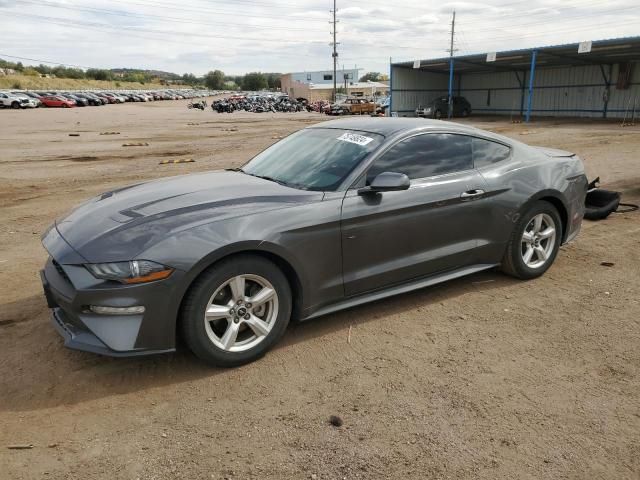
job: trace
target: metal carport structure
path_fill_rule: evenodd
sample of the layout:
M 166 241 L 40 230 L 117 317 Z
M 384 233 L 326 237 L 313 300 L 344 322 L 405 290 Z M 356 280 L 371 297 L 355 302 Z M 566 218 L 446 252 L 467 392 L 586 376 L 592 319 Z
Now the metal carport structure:
M 579 53 L 579 43 L 497 52 L 492 62 L 486 53 L 453 57 L 451 65 L 449 57 L 421 61 L 418 69 L 413 61 L 390 64 L 391 111 L 401 116 L 412 115 L 418 105 L 425 105 L 438 96 L 446 96 L 451 90 L 455 96 L 465 96 L 470 102 L 474 112 L 480 113 L 524 116 L 527 121 L 533 116 L 623 117 L 640 106 L 640 36 L 593 41 L 588 52 Z M 451 66 L 454 72 L 450 77 Z

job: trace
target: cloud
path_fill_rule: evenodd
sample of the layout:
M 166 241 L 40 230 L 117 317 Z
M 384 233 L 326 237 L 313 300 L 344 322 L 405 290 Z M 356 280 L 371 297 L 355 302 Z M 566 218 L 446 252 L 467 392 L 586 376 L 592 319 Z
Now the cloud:
M 218 68 L 230 74 L 237 74 L 256 70 L 283 72 L 332 68 L 329 0 L 272 0 L 230 0 L 214 3 L 207 0 L 186 0 L 170 3 L 166 0 L 141 1 L 113 0 L 0 0 L 0 14 L 3 18 L 0 30 L 0 53 L 64 63 L 97 67 L 138 67 L 199 74 Z M 386 7 L 378 0 L 371 4 L 364 2 L 338 9 L 339 63 L 376 71 L 388 71 L 389 56 L 396 61 L 444 56 L 448 46 L 451 11 L 456 8 L 456 47 L 461 54 L 536 46 L 637 34 L 640 17 L 636 0 L 612 0 L 605 4 L 585 3 L 571 4 L 548 0 L 536 0 L 515 4 L 512 0 L 454 1 L 443 4 L 434 0 L 401 0 Z

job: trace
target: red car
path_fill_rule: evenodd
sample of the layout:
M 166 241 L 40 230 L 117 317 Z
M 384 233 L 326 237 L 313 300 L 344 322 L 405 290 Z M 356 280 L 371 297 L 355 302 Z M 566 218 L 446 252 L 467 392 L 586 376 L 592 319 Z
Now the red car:
M 58 96 L 43 96 L 40 100 L 44 106 L 49 107 L 62 107 L 66 108 L 75 107 L 76 105 L 73 100 Z

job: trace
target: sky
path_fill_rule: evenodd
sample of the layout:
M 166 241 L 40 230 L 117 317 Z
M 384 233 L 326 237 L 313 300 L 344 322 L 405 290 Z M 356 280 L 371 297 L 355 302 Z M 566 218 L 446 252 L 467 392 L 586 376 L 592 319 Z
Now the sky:
M 0 0 L 0 58 L 17 61 L 9 55 L 38 61 L 22 60 L 24 64 L 38 64 L 40 60 L 89 68 L 140 68 L 201 75 L 218 68 L 228 74 L 241 74 L 252 71 L 275 72 L 309 71 L 332 68 L 330 24 L 333 0 Z M 361 68 L 363 73 L 369 71 L 389 72 L 389 62 L 443 57 L 448 55 L 452 12 L 456 10 L 455 55 L 460 55 L 628 36 L 640 36 L 640 2 L 636 0 L 513 0 L 484 2 L 433 0 L 337 0 L 338 67 Z

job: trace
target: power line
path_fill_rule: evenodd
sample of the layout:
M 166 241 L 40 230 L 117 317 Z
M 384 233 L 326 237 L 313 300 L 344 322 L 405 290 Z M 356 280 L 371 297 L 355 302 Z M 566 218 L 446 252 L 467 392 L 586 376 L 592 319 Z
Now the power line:
M 126 31 L 127 35 L 154 40 L 169 41 L 172 43 L 186 43 L 178 40 L 167 40 L 168 35 L 218 39 L 263 42 L 272 42 L 284 44 L 300 45 L 304 44 L 313 45 L 319 45 L 324 43 L 320 40 L 290 40 L 274 38 L 239 37 L 235 36 L 203 34 L 196 33 L 170 32 L 150 29 L 116 26 L 94 22 L 78 21 L 54 17 L 39 15 L 17 13 L 12 11 L 5 11 L 4 15 L 15 16 L 34 19 L 42 23 L 49 23 L 81 29 L 95 31 L 95 30 L 122 35 Z M 401 49 L 416 49 L 416 46 L 405 46 L 394 44 L 384 44 L 376 42 L 374 46 Z M 163 37 L 145 37 L 133 34 L 128 32 L 137 32 L 161 35 Z M 371 43 L 361 41 L 352 43 L 365 46 L 373 46 Z
M 94 11 L 112 15 L 118 15 L 139 18 L 149 18 L 161 20 L 165 20 L 178 23 L 200 24 L 204 25 L 217 26 L 217 24 L 196 21 L 151 14 L 133 13 L 129 12 L 117 11 L 91 7 L 81 7 L 58 4 L 51 2 L 43 1 L 44 5 L 54 8 L 62 8 L 74 10 Z M 225 25 L 230 25 L 255 29 L 268 29 L 288 31 L 299 31 L 320 32 L 320 30 L 306 28 L 284 27 L 231 23 L 225 21 Z M 367 37 L 384 38 L 388 38 L 387 34 L 377 35 L 366 32 Z M 244 17 L 269 18 L 273 18 L 273 16 L 256 15 L 245 14 Z M 350 33 L 349 30 L 343 33 L 347 35 L 359 35 L 356 24 L 356 30 Z M 142 4 L 138 2 L 129 2 L 128 0 L 127 4 L 134 4 L 150 7 L 154 5 Z M 40 4 L 32 0 L 17 0 L 25 3 Z M 529 16 L 538 15 L 548 15 L 547 12 L 531 13 Z M 181 10 L 196 11 L 203 13 L 199 10 L 193 9 L 177 8 Z M 582 15 L 574 18 L 584 18 L 589 17 L 592 15 Z M 487 28 L 474 31 L 481 31 L 494 30 L 493 28 Z M 638 7 L 628 7 L 620 10 L 628 10 Z M 168 7 L 164 7 L 165 3 L 160 3 L 164 9 L 172 9 Z M 498 20 L 506 16 L 493 16 Z M 282 15 L 275 18 L 281 19 Z M 531 23 L 526 25 L 538 24 L 536 23 Z M 613 10 L 608 10 L 607 13 L 611 12 Z M 259 4 L 255 2 L 251 2 L 257 5 Z M 478 16 L 474 14 L 474 19 Z M 294 16 L 290 18 L 298 18 Z M 503 4 L 502 6 L 509 4 Z
M 494 47 L 496 42 L 505 41 L 505 40 L 514 39 L 514 35 L 499 38 L 495 37 L 487 38 L 479 42 L 484 45 L 489 42 L 493 42 L 492 47 Z M 543 37 L 551 35 L 557 36 L 557 32 L 553 32 L 522 34 L 517 38 L 525 37 L 530 38 Z M 615 22 L 607 24 L 601 24 L 597 26 L 607 26 L 609 25 L 618 27 L 636 25 L 638 23 L 634 21 L 628 22 Z M 580 28 L 563 30 L 563 33 L 570 33 L 587 30 L 589 31 L 593 30 L 594 26 L 584 26 Z M 526 50 L 540 46 L 539 44 L 540 40 L 534 41 L 539 45 L 516 47 L 510 47 L 511 50 L 519 49 L 522 50 Z M 397 59 L 393 63 L 402 63 L 408 61 L 410 61 L 416 57 L 407 57 L 405 60 Z M 493 51 L 493 50 L 481 48 L 475 51 L 478 53 L 483 53 L 487 51 Z M 566 43 L 578 43 L 576 42 L 571 42 L 567 41 Z M 534 43 L 532 41 L 528 43 Z M 433 58 L 438 58 L 434 56 Z
M 134 18 L 151 19 L 164 20 L 173 23 L 178 23 L 202 25 L 216 27 L 220 26 L 218 24 L 177 18 L 151 14 L 146 14 L 112 10 L 99 8 L 89 7 L 74 6 L 45 1 L 23 0 L 17 0 L 19 3 L 58 8 L 74 11 L 103 13 L 108 15 L 129 17 Z M 259 30 L 266 29 L 271 29 L 293 31 L 310 31 L 321 32 L 321 30 L 311 30 L 307 28 L 284 27 L 233 23 L 224 21 L 226 25 L 255 28 Z
M 592 31 L 595 27 L 612 26 L 617 26 L 636 25 L 637 21 L 622 22 L 616 21 L 600 23 L 596 25 L 582 25 L 584 26 L 568 29 L 563 29 L 561 33 L 569 33 L 578 32 L 586 30 Z M 476 43 L 484 44 L 488 42 L 492 42 L 512 39 L 516 38 L 516 35 L 511 33 L 505 33 L 500 35 L 494 36 L 484 37 Z M 553 35 L 557 37 L 558 33 L 556 29 L 552 31 L 542 32 L 531 32 L 519 34 L 518 33 L 517 38 L 528 38 L 542 37 L 550 35 Z
M 163 35 L 185 35 L 181 32 L 169 32 L 150 29 L 115 26 L 95 22 L 77 21 L 55 17 L 18 13 L 9 11 L 4 14 L 35 19 L 46 22 L 57 23 L 63 25 L 86 29 L 104 28 L 111 29 L 117 29 L 117 33 L 121 34 L 123 30 L 137 32 L 156 34 Z M 217 35 L 193 33 L 189 33 L 188 36 L 195 37 L 239 40 L 246 41 L 265 42 L 288 43 L 292 44 L 309 43 L 322 44 L 321 40 L 308 40 L 304 43 L 297 40 L 288 40 L 271 38 L 241 37 L 225 35 Z
M 574 21 L 574 20 L 591 18 L 595 16 L 601 17 L 604 16 L 610 16 L 622 12 L 626 12 L 630 10 L 636 10 L 640 12 L 640 6 L 632 6 L 614 10 L 610 8 L 603 12 L 598 12 L 594 14 L 590 14 L 571 16 L 564 16 L 558 15 L 557 20 L 567 21 L 569 20 Z M 547 24 L 553 19 L 546 19 L 542 21 L 518 23 L 509 23 L 505 28 L 523 27 Z M 481 28 L 473 28 L 473 33 L 488 31 L 493 31 L 501 27 L 495 26 L 491 27 Z
M 224 15 L 235 16 L 239 13 L 235 11 L 220 10 L 207 8 L 193 8 L 177 7 L 173 4 L 167 4 L 155 2 L 149 3 L 141 3 L 140 0 L 136 1 L 124 0 L 110 0 L 113 2 L 122 3 L 128 5 L 135 5 L 148 7 L 152 8 L 157 7 L 169 10 L 192 12 L 201 14 L 206 13 L 220 14 Z M 282 19 L 283 17 L 298 18 L 293 16 L 284 14 L 278 15 L 243 13 L 243 17 L 250 18 L 269 18 Z
M 79 65 L 69 64 L 38 59 L 17 56 L 5 54 L 0 52 L 0 57 L 4 57 L 21 60 L 25 60 L 43 63 L 63 66 L 75 68 L 86 69 L 91 69 L 96 67 L 91 67 Z

